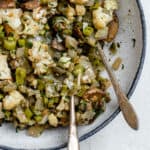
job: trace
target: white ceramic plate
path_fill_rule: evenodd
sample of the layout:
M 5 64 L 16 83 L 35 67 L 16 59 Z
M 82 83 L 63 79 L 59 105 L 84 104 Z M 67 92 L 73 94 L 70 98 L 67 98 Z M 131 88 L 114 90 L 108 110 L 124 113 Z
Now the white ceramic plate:
M 124 66 L 123 70 L 121 69 L 115 73 L 125 93 L 130 97 L 133 92 L 135 88 L 141 72 L 144 60 L 145 52 L 145 26 L 143 12 L 140 5 L 139 1 L 131 0 L 120 0 L 120 9 L 118 12 L 120 23 L 120 27 L 118 35 L 115 42 L 121 42 L 121 46 L 117 55 L 113 58 L 109 55 L 107 50 L 105 51 L 108 57 L 108 59 L 111 58 L 111 64 L 114 59 L 118 56 L 122 57 Z M 59 149 L 66 146 L 67 138 L 68 133 L 67 128 L 62 128 L 51 130 L 45 132 L 38 138 L 33 138 L 26 135 L 25 131 L 20 131 L 22 132 L 17 133 L 11 124 L 4 124 L 0 129 L 0 148 L 5 149 L 43 149 L 47 149 L 51 150 Z M 107 109 L 105 113 L 98 117 L 94 123 L 90 125 L 82 127 L 79 127 L 79 136 L 81 141 L 91 136 L 100 130 L 108 124 L 119 112 L 118 105 L 112 89 L 110 89 L 112 100 L 107 106 Z M 133 47 L 133 43 L 132 39 L 136 39 L 135 47 Z

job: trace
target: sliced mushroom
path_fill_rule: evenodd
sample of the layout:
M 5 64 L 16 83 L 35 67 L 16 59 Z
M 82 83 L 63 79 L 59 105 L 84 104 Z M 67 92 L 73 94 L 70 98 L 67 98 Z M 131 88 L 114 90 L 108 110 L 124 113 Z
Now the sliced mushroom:
M 86 92 L 85 93 L 83 96 L 84 99 L 89 100 L 96 101 L 94 102 L 101 100 L 102 97 L 105 96 L 105 92 L 100 89 L 96 88 L 93 88 L 91 89 Z
M 7 8 L 15 8 L 16 6 L 15 0 L 0 0 L 0 8 L 4 9 Z
M 52 71 L 57 74 L 62 75 L 66 74 L 66 70 L 61 68 L 61 67 L 56 66 L 58 67 L 54 67 L 53 66 Z
M 65 49 L 65 48 L 62 43 L 60 43 L 56 40 L 58 39 L 54 39 L 51 44 L 51 47 L 59 51 L 64 51 Z
M 76 24 L 73 29 L 73 33 L 76 38 L 79 38 L 84 39 L 83 33 L 82 32 L 80 28 L 80 26 L 79 28 Z
M 32 10 L 39 7 L 40 5 L 40 4 L 39 0 L 32 0 L 28 1 L 22 4 L 22 7 L 28 10 Z
M 106 40 L 108 42 L 110 42 L 115 38 L 118 31 L 119 25 L 119 20 L 117 16 L 118 15 L 114 15 L 114 17 L 113 21 L 110 22 L 108 26 L 109 30 L 108 32 L 108 36 Z

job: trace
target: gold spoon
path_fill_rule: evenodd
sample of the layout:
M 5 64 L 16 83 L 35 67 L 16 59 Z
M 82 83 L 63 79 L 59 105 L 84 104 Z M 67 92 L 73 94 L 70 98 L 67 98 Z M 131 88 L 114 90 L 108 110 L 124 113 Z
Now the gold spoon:
M 105 55 L 100 45 L 100 44 L 97 45 L 99 52 L 99 53 L 103 62 L 108 73 L 113 86 L 117 97 L 118 98 L 118 102 L 121 110 L 126 121 L 130 127 L 136 130 L 137 130 L 139 126 L 138 125 L 138 119 L 136 114 L 131 104 L 128 100 L 128 99 L 122 90 L 111 68 L 108 63 Z M 70 104 L 70 118 L 69 135 L 68 150 L 79 150 L 79 144 L 77 132 L 76 120 L 75 113 L 75 104 L 74 97 L 72 94 Z
M 107 61 L 107 59 L 104 53 L 104 52 L 101 47 L 100 44 L 97 45 L 99 53 L 103 62 L 108 73 L 114 89 L 117 97 L 118 99 L 118 103 L 125 119 L 129 126 L 134 129 L 137 130 L 138 130 L 139 124 L 138 125 L 138 120 L 135 110 L 134 110 L 132 105 L 131 104 L 128 100 L 128 99 L 122 90 L 112 70 Z
M 70 107 L 70 119 L 69 134 L 69 139 L 68 146 L 68 150 L 79 150 L 80 148 L 79 149 L 79 144 L 77 132 L 76 120 L 75 113 L 75 97 L 73 96 L 71 96 Z

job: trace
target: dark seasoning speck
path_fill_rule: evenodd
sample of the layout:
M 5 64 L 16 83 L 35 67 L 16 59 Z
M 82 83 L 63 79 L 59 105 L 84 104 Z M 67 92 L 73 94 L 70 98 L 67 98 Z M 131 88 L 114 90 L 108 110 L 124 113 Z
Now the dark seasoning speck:
M 132 39 L 133 47 L 134 49 L 136 44 L 136 39 L 134 38 Z

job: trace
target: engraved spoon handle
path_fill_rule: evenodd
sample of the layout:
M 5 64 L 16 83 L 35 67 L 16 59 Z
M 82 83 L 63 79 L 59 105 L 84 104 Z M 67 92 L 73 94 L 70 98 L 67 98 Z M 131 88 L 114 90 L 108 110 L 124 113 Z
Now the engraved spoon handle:
M 118 98 L 118 102 L 121 110 L 126 121 L 130 127 L 136 130 L 137 130 L 139 126 L 138 123 L 138 119 L 135 111 L 133 107 L 130 102 L 129 102 L 127 97 L 122 90 L 112 70 L 108 63 L 107 59 L 104 53 L 104 52 L 101 47 L 99 43 L 98 46 L 99 53 L 104 64 L 109 76 L 111 81 L 117 97 Z
M 75 100 L 74 96 L 71 96 L 70 107 L 70 119 L 69 134 L 69 139 L 68 146 L 68 150 L 77 150 L 81 149 L 79 148 L 79 144 L 77 132 L 76 120 L 75 113 L 75 102 L 74 98 Z

